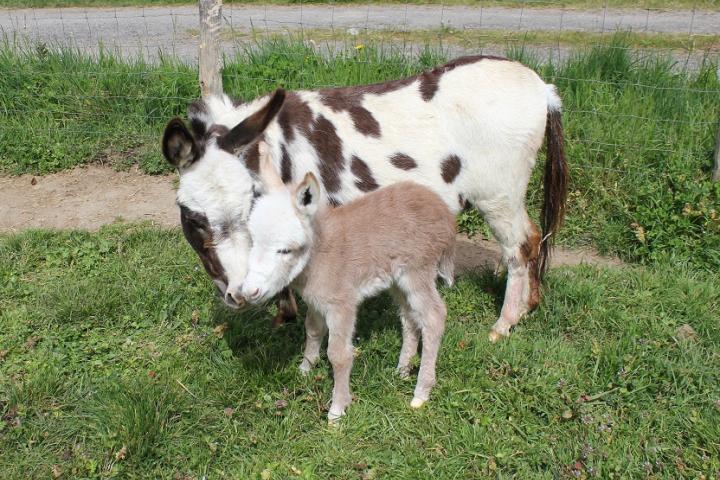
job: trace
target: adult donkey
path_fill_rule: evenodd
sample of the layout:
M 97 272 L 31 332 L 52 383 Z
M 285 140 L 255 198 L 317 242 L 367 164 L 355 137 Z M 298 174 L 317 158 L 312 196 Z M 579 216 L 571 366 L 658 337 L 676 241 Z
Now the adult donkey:
M 184 234 L 199 256 L 225 302 L 232 307 L 242 306 L 241 284 L 245 276 L 250 243 L 246 223 L 255 198 L 263 192 L 258 172 L 258 139 L 267 141 L 284 182 L 299 181 L 309 171 L 322 180 L 322 200 L 336 206 L 382 186 L 408 179 L 427 186 L 440 195 L 454 213 L 469 203 L 480 210 L 501 246 L 508 273 L 504 304 L 489 337 L 494 341 L 507 335 L 523 314 L 535 308 L 540 300 L 540 283 L 548 263 L 550 243 L 563 218 L 566 198 L 567 168 L 564 152 L 560 100 L 553 85 L 545 84 L 535 72 L 516 62 L 497 57 L 468 56 L 412 77 L 374 85 L 292 92 L 280 90 L 247 103 L 235 103 L 225 96 L 189 105 L 190 130 L 178 117 L 168 122 L 162 142 L 164 156 L 179 170 L 180 180 L 177 196 Z M 544 136 L 548 139 L 544 178 L 544 201 L 540 218 L 542 234 L 528 217 L 525 206 L 526 189 Z M 294 301 L 288 292 L 280 299 L 280 315 L 294 316 Z

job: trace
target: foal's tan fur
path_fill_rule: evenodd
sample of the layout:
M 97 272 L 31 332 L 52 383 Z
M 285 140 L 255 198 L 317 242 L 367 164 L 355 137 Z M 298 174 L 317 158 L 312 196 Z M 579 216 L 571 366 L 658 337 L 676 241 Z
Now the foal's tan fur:
M 365 299 L 389 287 L 400 307 L 403 339 L 398 366 L 399 375 L 408 376 L 412 357 L 417 353 L 419 338 L 423 340 L 421 365 L 411 406 L 418 408 L 426 401 L 435 382 L 435 365 L 445 324 L 446 308 L 436 288 L 436 279 L 439 274 L 449 285 L 453 282 L 456 220 L 445 203 L 429 189 L 411 182 L 401 182 L 372 192 L 348 204 L 333 209 L 321 206 L 311 221 L 312 245 L 308 263 L 292 284 L 299 291 L 309 308 L 306 320 L 306 342 L 301 371 L 307 373 L 318 359 L 322 340 L 329 332 L 328 357 L 333 367 L 334 383 L 332 402 L 328 417 L 331 422 L 343 415 L 351 400 L 349 382 L 353 359 L 352 341 L 356 320 L 357 307 Z M 266 158 L 261 158 L 261 176 L 271 189 L 284 188 L 271 162 Z M 290 197 L 295 198 L 310 185 L 317 191 L 317 180 L 309 173 Z M 261 151 L 264 157 L 267 151 L 264 147 Z
M 446 309 L 435 284 L 438 273 L 450 284 L 453 278 L 455 241 L 455 218 L 441 199 L 425 187 L 407 182 L 393 185 L 369 194 L 345 206 L 319 211 L 314 223 L 315 239 L 310 261 L 295 284 L 310 307 L 306 321 L 306 346 L 301 370 L 308 371 L 317 360 L 322 339 L 329 329 L 328 357 L 333 366 L 334 378 L 333 400 L 328 417 L 332 421 L 340 417 L 351 400 L 349 381 L 353 360 L 352 341 L 358 305 L 365 299 L 388 287 L 401 308 L 403 343 L 397 368 L 401 376 L 408 377 L 411 359 L 417 351 L 420 335 L 423 340 L 421 363 L 412 406 L 418 408 L 426 401 L 435 382 L 435 365 L 445 323 Z

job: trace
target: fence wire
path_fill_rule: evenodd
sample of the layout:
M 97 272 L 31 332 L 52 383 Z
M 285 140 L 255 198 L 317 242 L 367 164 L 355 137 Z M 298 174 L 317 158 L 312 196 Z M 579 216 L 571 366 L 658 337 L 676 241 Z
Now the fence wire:
M 671 10 L 648 7 L 649 2 L 638 2 L 639 8 L 628 10 L 609 9 L 607 1 L 601 9 L 583 10 L 558 2 L 538 8 L 529 0 L 512 7 L 406 3 L 355 5 L 345 3 L 274 5 L 248 4 L 224 4 L 220 47 L 227 59 L 256 50 L 265 41 L 298 40 L 328 55 L 349 54 L 371 43 L 389 55 L 417 57 L 430 47 L 449 57 L 472 53 L 526 55 L 538 64 L 561 64 L 571 59 L 574 51 L 598 46 L 627 50 L 635 60 L 658 54 L 674 62 L 675 69 L 692 75 L 709 62 L 717 64 L 720 50 L 720 12 L 699 9 Z M 199 26 L 197 5 L 158 7 L 17 9 L 0 10 L 0 27 L 7 47 L 35 54 L 43 49 L 67 48 L 79 54 L 97 58 L 108 52 L 147 68 L 134 69 L 118 68 L 109 63 L 77 71 L 70 67 L 49 73 L 37 72 L 36 76 L 63 76 L 85 81 L 93 80 L 98 84 L 115 76 L 140 76 L 158 74 L 153 65 L 169 59 L 188 64 L 191 68 L 163 69 L 161 73 L 185 81 L 196 76 Z M 58 108 L 48 107 L 44 113 L 49 117 L 69 120 L 92 119 L 94 124 L 113 117 L 105 112 L 88 110 L 86 100 L 99 100 L 131 104 L 148 101 L 186 103 L 194 99 L 192 95 L 112 95 L 70 95 L 75 104 L 58 92 Z M 556 75 L 553 79 L 568 84 L 609 85 L 649 92 L 663 91 L 669 95 L 693 94 L 711 101 L 720 97 L 720 89 L 643 83 Z M 629 122 L 652 123 L 672 128 L 682 126 L 714 133 L 717 121 L 690 117 L 658 118 L 647 115 L 623 114 Z M 652 147 L 646 142 L 616 142 L 586 138 L 579 140 L 607 152 L 640 147 L 651 152 L 672 153 L 673 146 Z M 252 81 L 273 88 L 282 79 L 227 71 L 224 76 L 227 84 Z M 142 113 L 130 107 L 126 120 L 160 125 L 169 117 L 163 109 Z M 303 70 L 301 88 L 343 87 L 343 81 L 324 76 L 322 82 Z M 619 114 L 578 107 L 566 109 L 569 116 L 599 119 Z M 0 106 L 0 115 L 20 116 L 34 108 L 17 104 Z M 92 137 L 106 134 L 104 129 L 93 130 L 64 126 L 62 132 Z M 617 31 L 627 32 L 629 45 L 614 45 L 609 41 Z M 359 55 L 345 55 L 346 62 L 373 63 Z M 303 56 L 306 52 L 282 51 L 278 55 Z M 24 128 L 26 135 L 34 128 Z M 610 171 L 617 169 L 595 166 Z

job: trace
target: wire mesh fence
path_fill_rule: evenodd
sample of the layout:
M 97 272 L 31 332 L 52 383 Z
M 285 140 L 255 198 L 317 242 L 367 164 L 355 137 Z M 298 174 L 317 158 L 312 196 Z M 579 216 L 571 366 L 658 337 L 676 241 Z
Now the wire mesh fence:
M 634 9 L 598 8 L 589 10 L 579 9 L 570 2 L 544 2 L 540 9 L 530 0 L 513 6 L 401 3 L 360 5 L 343 3 L 274 5 L 223 4 L 219 46 L 227 64 L 261 50 L 270 42 L 299 43 L 308 48 L 278 48 L 272 56 L 288 57 L 288 64 L 279 69 L 227 68 L 224 74 L 229 94 L 244 97 L 270 90 L 281 83 L 298 89 L 340 86 L 356 80 L 326 72 L 319 76 L 304 60 L 310 50 L 324 58 L 343 57 L 343 66 L 353 62 L 358 68 L 378 68 L 377 58 L 421 59 L 416 65 L 430 65 L 427 58 L 440 59 L 473 53 L 511 55 L 548 73 L 553 81 L 570 90 L 611 88 L 634 91 L 638 100 L 654 95 L 689 95 L 705 105 L 720 97 L 717 81 L 651 82 L 641 77 L 583 74 L 559 67 L 573 60 L 574 52 L 599 47 L 622 50 L 633 63 L 661 57 L 672 70 L 691 79 L 717 66 L 720 49 L 720 11 L 692 8 L 681 10 L 654 9 L 648 1 Z M 98 125 L 116 121 L 120 112 L 126 121 L 145 125 L 144 132 L 153 132 L 171 115 L 198 96 L 197 89 L 185 88 L 196 82 L 200 30 L 197 5 L 159 7 L 14 9 L 0 11 L 0 24 L 7 49 L 37 56 L 68 48 L 78 57 L 95 58 L 87 62 L 61 62 L 54 68 L 38 67 L 31 73 L 36 82 L 51 84 L 63 81 L 78 85 L 76 89 L 59 88 L 37 114 L 53 120 L 46 125 L 6 124 L 4 136 L 16 129 L 26 136 L 44 128 L 89 139 L 101 139 L 109 130 Z M 714 135 L 718 118 L 679 108 L 667 116 L 637 108 L 624 111 L 572 100 L 565 110 L 581 124 L 584 118 L 602 124 L 604 118 L 623 119 L 627 125 L 658 125 L 667 130 L 682 128 L 705 137 Z M 657 144 L 647 136 L 622 140 L 606 132 L 592 136 L 577 136 L 576 141 L 608 154 L 640 147 L 650 152 L 673 153 L 678 144 Z M 153 75 L 186 87 L 165 89 L 128 89 L 110 85 L 113 79 L 143 85 Z M 36 107 L 17 98 L 3 102 L 2 115 L 19 117 Z M 612 41 L 617 32 L 624 32 L 624 42 Z M 178 61 L 187 65 L 172 69 L 165 65 Z M 232 91 L 238 85 L 253 85 L 240 91 Z M 589 165 L 593 168 L 609 169 L 613 167 Z M 373 56 L 363 53 L 372 48 Z

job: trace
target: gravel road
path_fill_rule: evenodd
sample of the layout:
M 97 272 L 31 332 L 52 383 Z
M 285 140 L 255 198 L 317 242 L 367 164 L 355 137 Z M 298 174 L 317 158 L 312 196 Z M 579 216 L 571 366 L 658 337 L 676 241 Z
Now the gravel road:
M 720 11 L 646 10 L 583 10 L 486 8 L 462 6 L 378 5 L 329 6 L 307 5 L 281 6 L 231 5 L 223 7 L 224 27 L 245 31 L 255 28 L 269 31 L 296 30 L 300 28 L 373 29 L 430 29 L 446 26 L 457 28 L 482 28 L 526 31 L 531 30 L 559 30 L 593 32 L 606 32 L 618 29 L 646 32 L 690 34 L 720 34 Z M 177 7 L 28 9 L 0 10 L 0 30 L 12 38 L 73 46 L 90 53 L 96 52 L 100 43 L 127 56 L 141 54 L 150 59 L 157 58 L 159 50 L 193 62 L 197 55 L 196 39 L 192 35 L 198 24 L 197 8 L 193 6 Z M 225 42 L 223 48 L 229 52 L 233 47 L 232 42 Z

